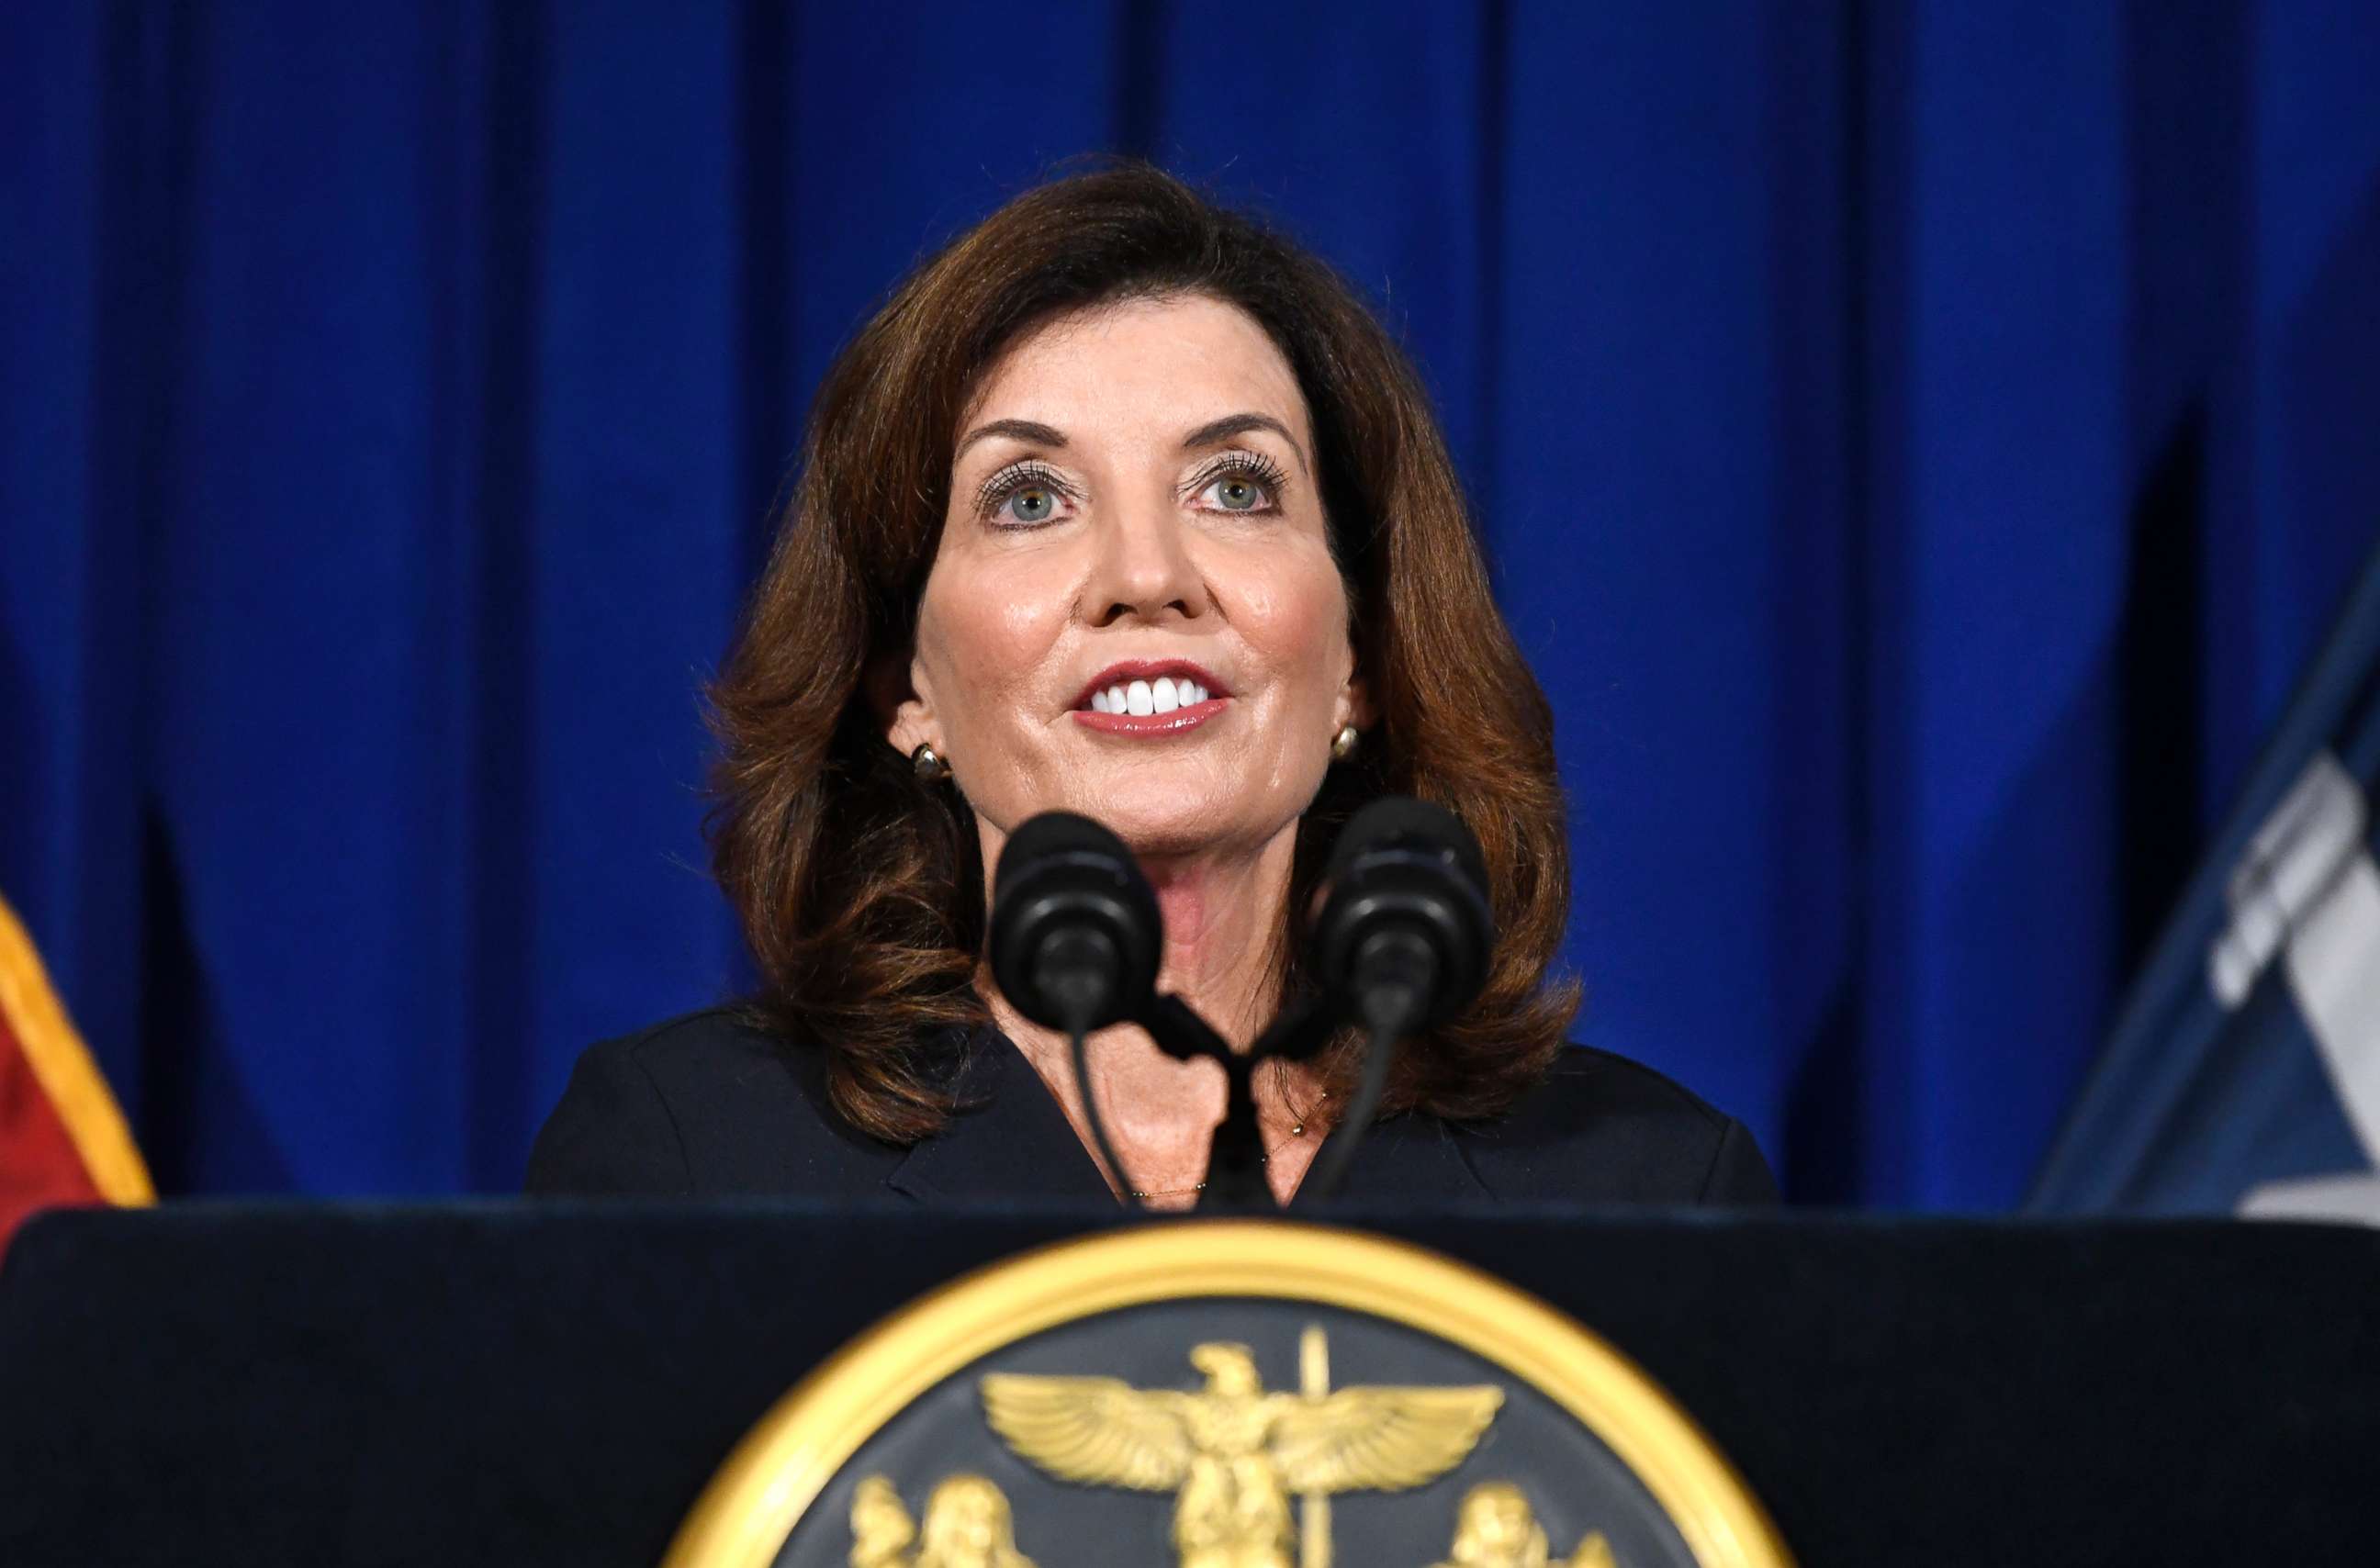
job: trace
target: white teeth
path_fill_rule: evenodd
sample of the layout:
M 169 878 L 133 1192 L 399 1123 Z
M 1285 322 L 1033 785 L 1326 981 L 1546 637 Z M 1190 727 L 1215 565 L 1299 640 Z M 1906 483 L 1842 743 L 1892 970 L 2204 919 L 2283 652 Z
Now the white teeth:
M 1212 699 L 1207 687 L 1184 676 L 1160 676 L 1150 680 L 1137 680 L 1092 691 L 1087 706 L 1090 711 L 1141 716 L 1168 713 Z

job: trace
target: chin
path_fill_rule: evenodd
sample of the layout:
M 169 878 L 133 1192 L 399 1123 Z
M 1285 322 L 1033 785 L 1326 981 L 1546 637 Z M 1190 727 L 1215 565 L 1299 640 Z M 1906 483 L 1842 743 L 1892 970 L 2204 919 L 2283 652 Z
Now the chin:
M 1160 830 L 1149 833 L 1124 832 L 1121 835 L 1135 856 L 1148 862 L 1184 862 L 1213 856 L 1237 836 L 1210 832 Z
M 1175 783 L 1172 789 L 1118 789 L 1101 800 L 1075 808 L 1106 825 L 1140 857 L 1193 855 L 1232 845 L 1252 846 L 1263 844 L 1296 819 L 1296 811 L 1269 809 L 1267 802 L 1242 797 L 1203 798 Z
M 1181 804 L 1138 806 L 1132 803 L 1112 801 L 1083 810 L 1111 829 L 1138 856 L 1161 857 L 1192 854 L 1211 849 L 1236 836 L 1233 823 L 1219 820 L 1210 812 L 1184 811 Z

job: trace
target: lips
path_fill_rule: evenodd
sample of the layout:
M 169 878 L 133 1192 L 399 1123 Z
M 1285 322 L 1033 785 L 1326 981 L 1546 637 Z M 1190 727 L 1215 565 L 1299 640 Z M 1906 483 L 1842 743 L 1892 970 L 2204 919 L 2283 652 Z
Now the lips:
M 1077 699 L 1072 715 L 1077 723 L 1095 732 L 1112 735 L 1151 737 L 1177 735 L 1195 729 L 1224 711 L 1231 693 L 1208 672 L 1187 661 L 1128 662 L 1112 665 L 1088 683 Z
M 1217 677 L 1194 662 L 1176 661 L 1126 661 L 1108 666 L 1083 687 L 1072 705 L 1075 711 L 1147 717 L 1231 697 L 1230 691 Z

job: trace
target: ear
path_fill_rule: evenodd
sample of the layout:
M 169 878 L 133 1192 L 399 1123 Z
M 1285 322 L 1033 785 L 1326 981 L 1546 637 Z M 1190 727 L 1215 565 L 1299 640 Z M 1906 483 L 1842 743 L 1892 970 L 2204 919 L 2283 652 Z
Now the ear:
M 1334 730 L 1351 723 L 1360 731 L 1368 733 L 1374 725 L 1377 714 L 1372 699 L 1370 684 L 1359 672 L 1352 673 L 1341 690 L 1334 710 Z
M 863 682 L 869 704 L 889 744 L 902 755 L 909 755 L 920 743 L 933 746 L 938 752 L 943 749 L 942 734 L 929 699 L 918 692 L 913 666 L 905 657 L 887 656 L 869 666 Z

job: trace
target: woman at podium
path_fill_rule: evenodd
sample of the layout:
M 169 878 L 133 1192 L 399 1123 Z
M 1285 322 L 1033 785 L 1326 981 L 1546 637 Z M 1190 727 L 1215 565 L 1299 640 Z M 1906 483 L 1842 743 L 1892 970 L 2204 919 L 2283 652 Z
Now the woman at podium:
M 1075 1080 L 1067 1041 L 1009 1005 L 984 964 L 988 870 L 1018 824 L 1050 808 L 1089 815 L 1122 835 L 1155 885 L 1167 933 L 1160 979 L 1237 1045 L 1254 1039 L 1298 980 L 1295 936 L 1337 826 L 1376 796 L 1415 795 L 1451 807 L 1478 835 L 1500 938 L 1483 991 L 1452 1022 L 1404 1045 L 1342 1196 L 1373 1205 L 1530 1201 L 1773 1202 L 1771 1176 L 1743 1126 L 1640 1064 L 1565 1043 L 1578 987 L 1548 972 L 1567 915 L 1566 831 L 1548 704 L 1497 611 L 1437 419 L 1412 365 L 1353 292 L 1317 258 L 1151 167 L 1131 164 L 1051 182 L 1015 198 L 921 265 L 838 357 L 819 390 L 772 554 L 710 699 L 722 748 L 710 828 L 716 871 L 759 964 L 759 994 L 592 1047 L 534 1148 L 533 1191 L 965 1200 L 1111 1195 L 1163 1209 L 1196 1202 L 1225 1090 L 1217 1064 L 1174 1060 L 1131 1025 L 1091 1037 L 1088 1086 Z M 1353 1043 L 1297 1065 L 1268 1061 L 1254 1077 L 1267 1183 L 1286 1201 L 1333 1130 L 1354 1072 Z M 1091 1151 L 1085 1092 L 1096 1091 L 1121 1169 Z

